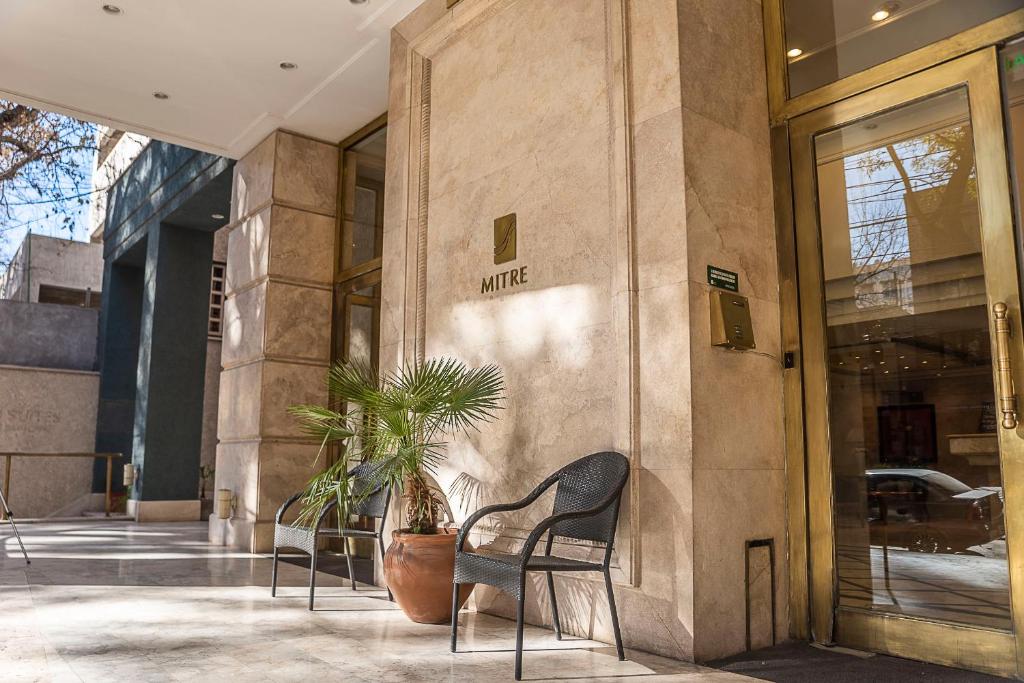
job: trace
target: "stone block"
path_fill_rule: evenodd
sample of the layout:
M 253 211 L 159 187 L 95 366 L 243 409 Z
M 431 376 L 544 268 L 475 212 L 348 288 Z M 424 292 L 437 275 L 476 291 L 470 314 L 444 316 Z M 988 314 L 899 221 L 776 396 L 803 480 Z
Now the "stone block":
M 284 356 L 328 363 L 331 355 L 331 336 L 332 294 L 329 290 L 311 288 L 271 281 L 266 288 L 266 354 L 273 356 Z
M 284 202 L 294 207 L 331 216 L 336 216 L 339 166 L 339 151 L 338 146 L 278 130 L 276 137 L 273 184 L 273 199 L 278 202 Z
M 269 259 L 267 271 L 270 276 L 321 284 L 333 283 L 334 271 L 334 246 L 337 227 L 335 218 L 279 205 L 272 208 L 271 216 Z
M 267 137 L 252 150 L 237 162 L 233 170 L 231 209 L 231 223 L 247 216 L 271 200 L 274 183 L 277 132 Z

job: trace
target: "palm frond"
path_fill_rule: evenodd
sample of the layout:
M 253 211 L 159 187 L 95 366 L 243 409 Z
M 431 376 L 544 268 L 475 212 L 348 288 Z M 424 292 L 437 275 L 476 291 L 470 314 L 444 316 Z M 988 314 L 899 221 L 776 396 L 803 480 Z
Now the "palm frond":
M 337 363 L 330 369 L 327 378 L 330 400 L 328 406 L 293 406 L 290 411 L 300 423 L 304 432 L 321 440 L 322 449 L 331 442 L 345 442 L 345 457 L 311 478 L 303 498 L 302 521 L 314 523 L 331 502 L 337 502 L 340 514 L 347 516 L 348 508 L 361 493 L 351 490 L 347 466 L 350 460 L 375 463 L 371 482 L 407 490 L 409 525 L 415 530 L 430 530 L 436 518 L 443 493 L 428 484 L 427 473 L 435 474 L 446 456 L 446 436 L 476 428 L 477 423 L 491 421 L 503 406 L 504 384 L 500 369 L 493 365 L 472 369 L 454 358 L 437 358 L 382 374 L 363 363 Z
M 325 442 L 334 442 L 343 440 L 355 435 L 348 426 L 349 416 L 336 411 L 324 406 L 312 405 L 297 405 L 288 407 L 288 412 L 299 421 L 301 430 L 307 434 Z

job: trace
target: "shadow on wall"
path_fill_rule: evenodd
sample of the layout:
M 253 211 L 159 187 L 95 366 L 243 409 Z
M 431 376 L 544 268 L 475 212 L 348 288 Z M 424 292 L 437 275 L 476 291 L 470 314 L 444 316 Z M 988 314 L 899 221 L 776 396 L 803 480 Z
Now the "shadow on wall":
M 447 309 L 434 314 L 436 328 L 428 333 L 428 355 L 456 355 L 471 364 L 496 363 L 504 369 L 508 388 L 508 407 L 493 424 L 452 442 L 450 465 L 440 476 L 461 519 L 485 504 L 518 500 L 549 474 L 571 461 L 595 451 L 612 450 L 622 431 L 615 421 L 621 419 L 620 360 L 614 304 L 601 302 L 598 286 L 567 285 L 445 304 Z M 624 644 L 683 659 L 693 659 L 693 638 L 684 619 L 694 611 L 689 596 L 680 597 L 680 581 L 675 568 L 689 565 L 690 551 L 676 547 L 683 537 L 682 505 L 673 504 L 679 496 L 657 477 L 643 478 L 644 500 L 659 500 L 657 524 L 657 545 L 646 552 L 647 591 L 618 583 L 615 588 Z M 555 580 L 564 632 L 609 642 L 613 639 L 606 592 L 600 576 L 559 574 Z M 530 529 L 551 513 L 553 488 L 525 510 L 484 519 L 480 547 L 502 552 L 518 552 Z M 526 621 L 551 627 L 550 601 L 543 572 L 528 575 Z M 478 586 L 474 594 L 479 611 L 514 618 L 516 602 L 509 596 L 487 586 Z M 626 566 L 630 563 L 628 486 L 622 509 L 613 566 Z M 555 554 L 598 562 L 603 559 L 603 547 L 567 540 L 555 544 Z
M 619 584 L 614 587 L 624 645 L 669 655 L 679 659 L 693 659 L 692 635 L 678 615 L 693 608 L 687 605 L 681 605 L 675 580 L 669 580 L 670 591 L 655 597 L 630 586 Z M 592 575 L 555 574 L 555 585 L 563 633 L 610 642 L 613 638 L 607 595 L 599 574 Z M 544 572 L 528 573 L 526 611 L 526 622 L 552 628 L 551 605 Z M 518 552 L 525 537 L 518 530 L 520 520 L 513 515 L 503 515 L 502 520 L 485 529 L 485 533 L 494 534 L 494 538 L 478 547 L 499 552 Z M 474 593 L 478 611 L 514 619 L 516 604 L 511 596 L 488 586 L 478 585 Z M 599 562 L 603 559 L 603 550 L 583 542 L 562 545 L 556 554 Z M 659 537 L 658 554 L 670 558 L 676 557 L 676 537 L 668 532 Z M 672 497 L 672 492 L 655 480 L 653 489 L 644 492 L 648 496 Z M 550 513 L 552 493 L 548 492 L 534 504 Z M 673 514 L 671 520 L 659 520 L 665 528 L 678 529 L 679 515 Z

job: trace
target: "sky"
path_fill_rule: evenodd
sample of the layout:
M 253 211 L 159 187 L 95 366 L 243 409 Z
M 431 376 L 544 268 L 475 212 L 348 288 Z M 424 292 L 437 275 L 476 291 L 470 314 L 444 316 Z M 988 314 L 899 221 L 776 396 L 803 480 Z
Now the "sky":
M 74 215 L 75 220 L 71 232 L 66 228 L 59 216 L 47 216 L 49 208 L 46 204 L 29 205 L 17 207 L 12 210 L 12 218 L 0 214 L 0 272 L 3 272 L 20 245 L 29 229 L 35 234 L 42 234 L 81 241 L 89 241 L 89 210 L 90 206 L 88 202 L 80 206 L 74 202 L 68 202 L 67 207 Z M 85 150 L 78 153 L 79 163 L 84 165 L 86 169 L 93 169 L 95 150 Z

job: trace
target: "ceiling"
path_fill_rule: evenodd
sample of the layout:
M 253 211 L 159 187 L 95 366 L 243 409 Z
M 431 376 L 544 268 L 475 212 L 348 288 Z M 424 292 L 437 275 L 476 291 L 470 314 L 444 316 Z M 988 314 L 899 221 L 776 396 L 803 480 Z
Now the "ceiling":
M 360 5 L 344 0 L 113 0 L 123 12 L 111 15 L 95 0 L 2 0 L 0 10 L 0 96 L 208 152 L 238 158 L 277 127 L 333 142 L 343 139 L 386 111 L 390 29 L 423 0 L 368 0 Z M 281 61 L 298 65 L 293 71 L 279 68 Z M 165 101 L 152 97 L 158 91 L 170 95 Z

